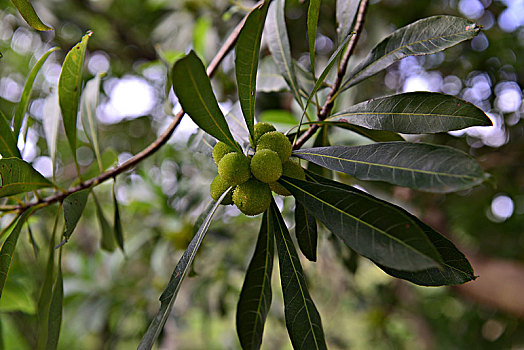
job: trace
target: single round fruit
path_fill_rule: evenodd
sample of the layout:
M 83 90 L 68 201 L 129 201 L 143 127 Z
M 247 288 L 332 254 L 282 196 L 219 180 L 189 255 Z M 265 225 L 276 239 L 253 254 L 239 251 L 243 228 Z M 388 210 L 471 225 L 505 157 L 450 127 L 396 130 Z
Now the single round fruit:
M 284 134 L 277 131 L 272 131 L 262 135 L 259 140 L 256 147 L 257 151 L 264 149 L 269 149 L 277 153 L 280 158 L 282 163 L 283 163 L 290 158 L 292 151 L 292 146 L 289 140 Z
M 305 180 L 305 174 L 303 169 L 296 161 L 289 160 L 282 164 L 283 171 L 282 172 L 282 176 L 285 176 L 302 180 Z M 274 183 L 269 184 L 271 190 L 280 195 L 287 196 L 292 195 L 289 191 L 277 182 L 272 182 Z
M 238 185 L 247 181 L 251 177 L 250 164 L 250 159 L 241 153 L 233 152 L 225 155 L 220 161 L 218 165 L 218 172 L 221 177 L 228 186 L 233 186 Z
M 220 197 L 230 186 L 228 186 L 226 182 L 219 176 L 221 175 L 217 175 L 210 185 L 210 192 L 211 196 L 216 203 Z M 226 196 L 221 203 L 223 205 L 228 205 L 233 204 L 232 196 L 233 192 L 233 190 L 231 190 Z
M 226 154 L 234 152 L 238 152 L 237 151 L 225 143 L 221 141 L 219 141 L 214 147 L 212 153 L 213 159 L 217 167 L 220 161 Z
M 236 187 L 233 193 L 233 201 L 240 211 L 246 215 L 253 216 L 262 213 L 269 208 L 272 198 L 271 191 L 268 185 L 253 178 L 241 184 Z
M 254 136 L 255 144 L 257 144 L 261 136 L 267 132 L 276 131 L 276 129 L 272 124 L 264 122 L 258 122 L 254 127 Z
M 278 180 L 282 174 L 282 163 L 277 153 L 271 150 L 267 149 L 263 149 L 257 151 L 252 157 L 250 166 L 251 172 L 255 178 L 262 182 L 266 183 L 270 183 L 274 182 Z

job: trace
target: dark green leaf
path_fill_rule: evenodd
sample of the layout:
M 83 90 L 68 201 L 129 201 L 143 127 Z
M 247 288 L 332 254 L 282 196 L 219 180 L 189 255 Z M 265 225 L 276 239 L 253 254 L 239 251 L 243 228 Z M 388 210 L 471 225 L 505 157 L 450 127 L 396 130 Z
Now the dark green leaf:
M 262 342 L 262 338 L 265 320 L 271 304 L 272 295 L 271 288 L 271 276 L 273 267 L 274 245 L 274 226 L 271 217 L 266 210 L 263 216 L 260 230 L 254 253 L 247 270 L 238 303 L 236 317 L 236 326 L 239 339 L 243 349 L 259 349 Z
M 295 233 L 299 247 L 304 256 L 311 261 L 316 261 L 317 257 L 317 225 L 315 217 L 306 210 L 303 205 L 296 201 L 295 212 Z
M 112 190 L 113 195 L 114 215 L 114 228 L 115 238 L 122 252 L 124 252 L 124 238 L 122 224 L 119 211 L 119 205 L 116 196 L 115 190 L 115 186 L 116 180 L 113 184 L 113 192 Z
M 114 251 L 115 247 L 115 239 L 114 230 L 112 230 L 110 225 L 107 220 L 104 214 L 101 206 L 94 192 L 92 194 L 95 203 L 97 216 L 100 228 L 101 234 L 101 248 L 110 252 Z
M 219 205 L 229 192 L 229 190 L 225 192 L 213 206 L 208 207 L 208 212 L 206 217 L 199 229 L 194 236 L 188 247 L 177 264 L 173 272 L 166 288 L 160 297 L 160 308 L 155 317 L 150 324 L 138 347 L 138 350 L 148 350 L 152 348 L 162 329 L 170 313 L 178 293 L 181 283 L 187 274 L 191 266 L 197 252 L 206 234 L 212 219 Z
M 64 235 L 66 239 L 69 239 L 82 215 L 84 209 L 90 192 L 91 190 L 88 188 L 71 194 L 64 199 L 63 203 L 65 224 L 65 230 Z
M 59 49 L 58 47 L 54 47 L 49 50 L 41 56 L 32 69 L 25 83 L 23 91 L 21 97 L 20 102 L 18 103 L 13 121 L 14 134 L 18 135 L 31 98 L 34 82 L 36 77 L 42 66 L 51 53 Z
M 59 80 L 58 85 L 59 103 L 62 115 L 66 135 L 74 157 L 76 161 L 77 123 L 77 119 L 79 100 L 81 91 L 82 75 L 86 49 L 89 38 L 93 32 L 89 32 L 82 38 L 81 42 L 77 43 L 68 53 L 65 58 Z
M 331 116 L 326 120 L 355 124 L 364 127 L 377 130 L 386 130 L 410 134 L 423 133 L 432 133 L 462 129 L 471 126 L 489 126 L 493 124 L 482 110 L 470 103 L 453 96 L 429 92 L 413 92 L 374 99 L 357 104 L 344 111 Z
M 406 213 L 398 208 L 386 205 L 372 197 L 328 185 L 303 181 L 286 177 L 282 177 L 279 182 L 311 213 L 346 244 L 362 255 L 385 266 L 400 270 L 415 271 L 439 266 L 441 259 L 435 248 L 427 238 L 424 233 Z
M 21 157 L 20 153 L 17 147 L 17 139 L 12 131 L 8 120 L 4 114 L 0 110 L 0 155 L 5 158 L 10 157 L 22 158 Z
M 217 101 L 212 89 L 210 81 L 207 75 L 203 64 L 193 50 L 189 54 L 175 62 L 172 71 L 172 78 L 173 88 L 183 109 L 201 129 L 240 152 L 243 151 L 234 140 L 223 114 L 220 109 Z
M 18 158 L 2 158 L 0 161 L 0 198 L 34 190 L 44 187 L 52 187 L 53 185 L 39 173 L 29 164 Z
M 376 130 L 368 129 L 364 127 L 346 123 L 344 122 L 337 122 L 325 121 L 326 124 L 335 126 L 352 131 L 371 140 L 378 142 L 401 141 L 406 141 L 403 137 L 397 133 L 390 131 L 380 130 Z
M 307 22 L 308 34 L 309 48 L 311 67 L 314 76 L 315 68 L 315 45 L 317 30 L 318 21 L 321 2 L 321 0 L 310 0 L 308 11 Z
M 274 0 L 269 7 L 269 12 L 267 18 L 266 33 L 268 46 L 272 56 L 281 74 L 284 78 L 289 86 L 292 94 L 303 110 L 304 108 L 299 87 L 296 78 L 294 70 L 289 41 L 284 14 L 284 0 Z
M 450 147 L 420 143 L 396 142 L 385 142 L 359 146 L 339 146 L 325 147 L 297 150 L 293 154 L 298 157 L 313 162 L 329 169 L 346 173 L 363 180 L 385 181 L 396 185 L 413 188 L 422 191 L 446 193 L 469 188 L 483 182 L 487 176 L 473 158 L 459 150 Z
M 282 288 L 284 299 L 286 326 L 294 349 L 327 349 L 326 345 L 320 316 L 309 294 L 301 264 L 286 226 L 278 208 L 273 200 L 270 207 L 271 220 L 273 223 L 278 253 Z
M 61 246 L 59 257 L 57 278 L 54 285 L 53 292 L 49 309 L 48 324 L 48 334 L 46 346 L 46 350 L 55 350 L 58 348 L 58 344 L 60 333 L 62 319 L 63 299 L 63 279 L 61 266 L 62 256 L 62 248 Z
M 336 10 L 337 32 L 337 36 L 339 41 L 346 37 L 351 31 L 355 16 L 358 10 L 361 0 L 337 0 L 336 5 Z
M 350 87 L 384 69 L 396 61 L 408 56 L 432 54 L 453 46 L 465 40 L 471 39 L 478 34 L 481 28 L 474 23 L 462 18 L 451 16 L 433 16 L 415 22 L 397 30 L 380 42 L 362 62 L 350 73 L 347 81 L 342 85 L 342 89 Z
M 41 31 L 45 31 L 52 30 L 52 28 L 43 23 L 36 13 L 31 3 L 27 0 L 10 0 L 17 9 L 26 22 L 32 27 L 37 30 Z
M 259 56 L 262 33 L 269 5 L 267 0 L 262 5 L 252 10 L 248 16 L 239 36 L 236 46 L 235 67 L 239 98 L 243 113 L 250 136 L 254 135 L 254 122 L 255 108 L 256 84 Z
M 10 234 L 4 242 L 0 250 L 0 299 L 6 282 L 10 267 L 12 262 L 13 256 L 20 233 L 21 229 L 23 225 L 26 221 L 29 216 L 33 213 L 34 209 L 29 209 L 24 212 L 19 218 L 16 224 Z

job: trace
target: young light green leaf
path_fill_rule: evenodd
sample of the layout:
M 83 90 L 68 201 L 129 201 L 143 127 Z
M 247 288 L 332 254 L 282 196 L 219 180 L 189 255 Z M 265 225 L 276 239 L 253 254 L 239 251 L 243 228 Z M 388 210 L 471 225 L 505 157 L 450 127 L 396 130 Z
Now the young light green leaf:
M 356 14 L 360 5 L 361 0 L 337 0 L 336 5 L 336 10 L 337 32 L 337 36 L 339 41 L 346 37 L 351 31 Z
M 110 225 L 107 220 L 104 214 L 101 206 L 94 192 L 91 192 L 95 203 L 97 216 L 100 228 L 101 234 L 101 248 L 107 251 L 111 252 L 115 250 L 115 243 L 114 230 L 112 230 Z
M 254 134 L 254 123 L 257 73 L 262 33 L 264 26 L 268 10 L 269 2 L 265 1 L 261 6 L 254 8 L 248 16 L 241 31 L 236 45 L 235 62 L 235 69 L 238 88 L 239 99 L 251 139 Z
M 48 325 L 48 333 L 46 346 L 46 350 L 55 350 L 58 348 L 58 344 L 60 333 L 62 319 L 63 301 L 63 280 L 61 264 L 62 258 L 62 247 L 60 247 L 60 251 L 59 256 L 57 278 L 53 290 L 51 301 L 49 308 Z
M 112 192 L 113 194 L 114 216 L 114 232 L 115 238 L 122 252 L 125 252 L 124 247 L 124 240 L 122 224 L 120 216 L 119 205 L 116 196 L 115 189 L 115 185 L 116 181 L 114 182 L 113 183 L 113 188 Z
M 36 171 L 30 164 L 18 158 L 2 158 L 0 161 L 0 198 L 34 190 L 44 187 L 52 187 L 53 184 Z
M 82 215 L 84 209 L 91 189 L 88 188 L 71 194 L 64 199 L 63 204 L 65 224 L 65 230 L 64 235 L 67 241 L 68 240 L 76 227 L 77 224 Z
M 265 320 L 271 304 L 272 295 L 271 286 L 271 278 L 273 266 L 274 246 L 274 227 L 271 215 L 266 211 L 263 216 L 260 230 L 254 253 L 247 270 L 237 306 L 236 321 L 237 332 L 241 345 L 243 349 L 259 349 L 261 345 Z
M 453 46 L 465 40 L 471 39 L 479 33 L 481 27 L 470 21 L 462 18 L 442 15 L 425 18 L 408 25 L 397 30 L 380 42 L 360 64 L 349 74 L 349 78 L 343 84 L 341 90 L 346 89 L 367 78 L 386 68 L 393 63 L 407 56 L 424 55 L 435 53 Z
M 94 151 L 99 167 L 100 173 L 104 170 L 102 162 L 98 139 L 98 131 L 96 123 L 96 112 L 98 105 L 100 87 L 102 74 L 97 74 L 94 78 L 87 82 L 81 96 L 80 102 L 81 108 L 81 120 L 84 131 Z
M 440 268 L 434 268 L 418 271 L 400 271 L 377 264 L 382 269 L 387 273 L 395 277 L 404 279 L 423 286 L 456 285 L 465 283 L 475 279 L 474 273 L 469 261 L 465 258 L 464 254 L 457 249 L 452 242 L 423 222 L 415 216 L 404 210 L 399 208 L 417 224 L 423 231 L 442 257 L 443 263 Z M 309 181 L 317 182 L 344 190 L 357 193 L 363 196 L 367 196 L 388 206 L 394 206 L 392 204 L 374 197 L 364 192 L 345 184 L 327 179 L 309 172 L 305 175 Z
M 207 214 L 199 229 L 198 229 L 188 247 L 177 264 L 173 272 L 166 288 L 160 297 L 160 308 L 155 317 L 150 324 L 138 347 L 138 350 L 148 350 L 152 348 L 162 329 L 170 313 L 178 293 L 181 284 L 188 272 L 199 248 L 208 230 L 213 217 L 222 200 L 224 199 L 231 189 L 227 189 L 217 202 L 211 205 L 207 209 Z
M 21 312 L 30 315 L 34 315 L 36 308 L 31 289 L 27 284 L 13 276 L 12 276 L 3 289 L 2 297 L 0 299 L 0 311 L 4 314 L 10 312 Z
M 311 66 L 311 70 L 315 76 L 315 43 L 316 39 L 317 29 L 319 14 L 320 10 L 321 0 L 310 0 L 308 11 L 307 19 L 308 37 L 310 58 Z
M 58 84 L 59 104 L 61 109 L 65 131 L 70 146 L 76 162 L 77 121 L 78 107 L 81 90 L 82 76 L 83 67 L 86 49 L 89 38 L 93 33 L 89 31 L 82 39 L 81 42 L 77 43 L 67 54 L 64 61 Z
M 306 210 L 303 205 L 296 201 L 294 214 L 295 216 L 295 233 L 299 247 L 304 256 L 311 261 L 316 261 L 317 257 L 317 239 L 318 235 L 317 230 L 317 223 L 315 217 Z
M 243 151 L 234 140 L 223 114 L 220 109 L 217 101 L 212 89 L 209 77 L 207 75 L 203 64 L 193 50 L 189 54 L 175 62 L 172 71 L 172 78 L 173 88 L 183 109 L 201 129 L 240 152 Z
M 286 226 L 279 210 L 273 200 L 270 207 L 270 216 L 274 226 L 274 230 L 278 253 L 282 288 L 284 299 L 286 326 L 294 349 L 327 349 L 320 316 L 309 293 L 301 264 Z
M 3 288 L 4 288 L 12 261 L 17 242 L 20 235 L 21 228 L 26 221 L 29 216 L 34 212 L 34 208 L 26 210 L 23 214 L 20 215 L 18 220 L 16 224 L 10 234 L 4 242 L 0 250 L 0 297 L 1 299 Z
M 303 110 L 304 108 L 299 88 L 295 74 L 291 53 L 288 35 L 285 22 L 284 11 L 285 0 L 275 0 L 270 4 L 267 18 L 266 33 L 268 46 L 272 56 L 281 74 L 284 78 L 289 86 L 292 94 Z
M 11 0 L 14 6 L 16 7 L 20 14 L 29 25 L 35 29 L 41 31 L 45 31 L 52 30 L 52 28 L 43 23 L 36 13 L 31 3 L 27 0 Z
M 16 138 L 13 133 L 9 124 L 7 117 L 0 110 L 0 155 L 5 158 L 12 157 L 21 158 L 19 150 L 17 147 L 17 142 Z
M 55 161 L 56 157 L 56 149 L 58 132 L 60 120 L 60 109 L 58 101 L 58 95 L 55 90 L 52 94 L 45 99 L 43 122 L 43 127 L 49 155 L 51 159 L 53 167 L 53 180 L 54 178 L 56 163 Z
M 469 188 L 482 183 L 487 177 L 478 164 L 472 157 L 454 148 L 444 146 L 419 143 L 397 142 L 386 142 L 360 146 L 335 146 L 295 150 L 294 155 L 332 170 L 343 172 L 362 180 L 385 181 L 400 186 L 408 187 L 423 191 L 443 193 L 456 191 Z
M 323 184 L 282 177 L 279 181 L 295 198 L 300 203 L 332 232 L 336 235 L 347 245 L 362 255 L 380 264 L 399 270 L 415 271 L 440 266 L 441 257 L 423 232 L 410 217 L 399 208 L 387 205 L 369 196 Z
M 58 47 L 53 47 L 41 56 L 32 69 L 25 83 L 22 93 L 20 101 L 17 105 L 13 122 L 14 135 L 18 135 L 31 98 L 34 82 L 38 73 L 50 54 L 59 49 Z
M 343 122 L 377 130 L 385 130 L 410 134 L 423 133 L 432 133 L 462 129 L 471 126 L 488 126 L 492 125 L 491 121 L 482 110 L 470 103 L 453 96 L 429 92 L 410 92 L 366 101 L 355 105 L 326 119 L 330 121 Z

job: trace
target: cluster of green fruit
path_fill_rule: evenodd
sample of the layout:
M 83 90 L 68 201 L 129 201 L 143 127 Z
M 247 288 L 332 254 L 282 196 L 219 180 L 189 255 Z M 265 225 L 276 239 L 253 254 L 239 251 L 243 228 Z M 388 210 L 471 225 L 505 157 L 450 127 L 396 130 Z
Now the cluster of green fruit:
M 255 153 L 251 156 L 247 156 L 239 152 L 222 142 L 218 142 L 213 149 L 213 159 L 218 168 L 218 175 L 210 185 L 210 194 L 216 202 L 228 188 L 234 187 L 222 202 L 223 205 L 235 204 L 241 212 L 247 215 L 257 215 L 267 210 L 271 202 L 271 190 L 280 195 L 287 196 L 291 193 L 276 181 L 283 175 L 304 180 L 306 175 L 299 164 L 289 159 L 292 152 L 292 145 L 285 135 L 277 131 L 274 126 L 268 123 L 257 123 L 254 128 Z

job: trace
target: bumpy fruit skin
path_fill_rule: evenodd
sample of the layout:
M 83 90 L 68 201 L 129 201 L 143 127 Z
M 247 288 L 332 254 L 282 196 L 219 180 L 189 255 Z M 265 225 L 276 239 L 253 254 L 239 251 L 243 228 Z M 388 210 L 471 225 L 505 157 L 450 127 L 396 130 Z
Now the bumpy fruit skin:
M 266 183 L 270 183 L 274 182 L 278 180 L 282 174 L 282 163 L 277 153 L 271 150 L 267 149 L 263 149 L 256 152 L 252 157 L 250 166 L 251 168 L 251 172 L 255 178 L 262 182 Z
M 221 175 L 217 175 L 210 185 L 210 194 L 214 201 L 218 201 L 219 197 L 231 186 L 228 186 L 226 182 L 219 176 Z M 233 204 L 232 196 L 233 192 L 233 191 L 232 189 L 226 196 L 221 203 L 223 205 L 229 205 Z
M 241 153 L 233 152 L 225 155 L 220 161 L 218 165 L 218 172 L 221 177 L 228 186 L 233 186 L 238 185 L 247 181 L 251 177 L 250 164 L 250 159 Z
M 254 127 L 254 139 L 257 144 L 259 140 L 262 135 L 268 132 L 275 131 L 276 131 L 276 129 L 272 124 L 264 122 L 258 122 Z
M 290 142 L 287 137 L 283 134 L 277 131 L 272 131 L 262 135 L 259 140 L 257 144 L 256 150 L 258 151 L 262 149 L 269 149 L 277 153 L 280 158 L 282 163 L 283 163 L 290 158 L 292 151 L 292 146 Z
M 237 186 L 234 191 L 233 196 L 233 202 L 244 215 L 253 216 L 262 213 L 269 208 L 272 198 L 271 191 L 268 185 L 253 178 L 246 182 Z
M 304 171 L 300 165 L 294 161 L 289 160 L 282 164 L 283 169 L 282 176 L 285 176 L 302 180 L 305 180 L 305 175 Z M 272 191 L 278 194 L 284 196 L 288 196 L 292 194 L 289 191 L 277 182 L 272 182 L 274 183 L 269 184 Z
M 214 147 L 212 153 L 213 159 L 217 167 L 220 161 L 223 157 L 224 156 L 229 153 L 236 152 L 236 150 L 235 150 L 225 143 L 221 141 L 219 141 Z

